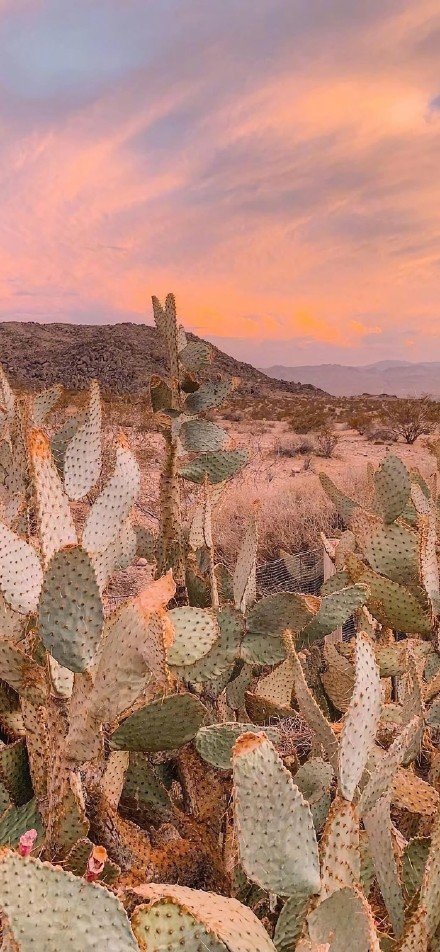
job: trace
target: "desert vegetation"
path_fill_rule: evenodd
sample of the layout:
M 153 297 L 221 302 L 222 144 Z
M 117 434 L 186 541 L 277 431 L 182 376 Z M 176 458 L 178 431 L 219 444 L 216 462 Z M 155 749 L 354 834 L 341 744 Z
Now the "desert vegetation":
M 112 952 L 340 952 L 436 952 L 440 947 L 440 702 L 438 506 L 434 481 L 402 462 L 398 445 L 359 478 L 352 471 L 342 483 L 315 469 L 307 492 L 287 476 L 262 497 L 247 476 L 250 438 L 239 441 L 221 420 L 237 426 L 236 380 L 206 373 L 212 351 L 179 327 L 172 294 L 163 304 L 153 298 L 154 317 L 168 354 L 165 372 L 151 376 L 149 406 L 128 398 L 103 401 L 96 380 L 80 398 L 56 384 L 32 395 L 14 392 L 4 371 L 0 374 L 2 439 L 0 445 L 0 908 L 4 950 L 108 948 Z M 279 547 L 291 552 L 309 545 L 314 534 L 335 568 L 317 596 L 289 590 L 262 596 L 257 587 L 257 562 Z M 314 434 L 308 454 L 318 466 L 336 467 L 335 427 L 353 407 L 322 402 L 280 420 L 290 438 Z M 138 503 L 157 463 L 160 473 L 150 507 Z M 440 467 L 440 440 L 431 432 L 431 466 Z M 352 619 L 355 637 L 341 642 L 335 632 Z

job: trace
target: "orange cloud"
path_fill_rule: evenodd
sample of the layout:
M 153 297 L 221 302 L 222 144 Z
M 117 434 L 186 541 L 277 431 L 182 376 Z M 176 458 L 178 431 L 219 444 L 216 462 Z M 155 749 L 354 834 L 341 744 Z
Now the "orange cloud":
M 434 357 L 432 343 L 438 341 L 438 244 L 437 232 L 439 124 L 426 118 L 436 114 L 437 62 L 432 45 L 436 12 L 432 0 L 406 0 L 397 13 L 391 4 L 373 4 L 341 16 L 336 26 L 312 0 L 292 6 L 261 0 L 272 20 L 252 22 L 229 0 L 201 16 L 197 0 L 184 0 L 185 14 L 170 27 L 161 11 L 155 22 L 143 3 L 109 0 L 105 24 L 118 23 L 115 51 L 128 49 L 120 74 L 98 82 L 93 51 L 88 49 L 89 23 L 78 44 L 78 90 L 69 87 L 69 78 L 51 88 L 42 56 L 38 91 L 23 92 L 26 75 L 9 68 L 7 93 L 0 94 L 0 124 L 3 146 L 0 186 L 2 192 L 0 310 L 4 319 L 109 321 L 150 319 L 149 295 L 175 289 L 184 321 L 202 335 L 232 340 L 294 342 L 315 354 L 317 343 L 329 354 L 353 352 L 368 360 L 371 348 L 388 347 L 392 356 L 412 340 L 430 340 L 425 356 Z M 21 71 L 31 69 L 26 44 L 36 28 L 53 29 L 50 1 L 45 12 L 37 2 L 20 5 L 22 33 L 12 36 Z M 157 40 L 137 53 L 136 36 L 146 26 Z M 15 5 L 0 6 L 0 29 L 10 29 Z M 88 50 L 94 85 L 81 70 Z M 98 0 L 91 0 L 90 9 L 104 11 Z

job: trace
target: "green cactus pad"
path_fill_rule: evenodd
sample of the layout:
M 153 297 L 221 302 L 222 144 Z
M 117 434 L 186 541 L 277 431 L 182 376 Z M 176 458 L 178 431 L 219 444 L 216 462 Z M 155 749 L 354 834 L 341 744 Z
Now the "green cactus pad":
M 160 812 L 172 813 L 172 802 L 166 789 L 155 770 L 148 762 L 144 754 L 131 752 L 122 793 L 122 798 L 134 800 L 141 805 L 147 805 Z
M 34 548 L 6 526 L 0 522 L 0 588 L 6 601 L 11 608 L 18 612 L 25 614 L 35 611 L 37 607 L 43 578 L 43 573 L 39 558 Z
M 370 749 L 374 743 L 381 707 L 381 696 L 380 675 L 375 656 L 374 647 L 365 634 L 361 633 L 357 636 L 355 649 L 356 665 L 355 683 L 352 698 L 345 719 L 340 741 L 338 758 L 339 766 L 339 788 L 345 799 L 352 801 L 357 786 L 362 776 Z
M 14 938 L 19 944 L 20 952 L 33 952 L 38 948 L 50 952 L 59 952 L 61 944 L 73 952 L 94 952 L 101 947 L 110 952 L 138 952 L 138 948 L 123 907 L 112 893 L 100 886 L 86 882 L 65 871 L 31 858 L 23 858 L 16 854 L 5 851 L 0 856 L 0 904 Z
M 2 784 L 6 789 L 11 799 L 16 806 L 21 806 L 27 803 L 31 798 L 33 793 L 28 760 L 26 745 L 23 738 L 13 743 L 0 747 L 0 780 Z
M 301 765 L 295 774 L 294 779 L 296 785 L 308 803 L 312 814 L 315 830 L 320 832 L 326 821 L 331 802 L 330 789 L 334 776 L 334 772 L 331 766 L 320 758 L 311 758 L 305 764 Z
M 303 629 L 297 642 L 298 647 L 309 644 L 326 636 L 342 625 L 350 618 L 354 611 L 363 606 L 367 602 L 368 589 L 362 585 L 354 585 L 323 597 L 318 612 L 310 623 Z
M 421 887 L 431 842 L 428 837 L 416 837 L 409 841 L 404 849 L 402 857 L 402 879 L 408 899 L 411 900 Z
M 149 906 L 139 906 L 132 919 L 132 926 L 137 940 L 141 948 L 150 952 L 173 952 L 178 949 L 184 952 L 228 952 L 227 947 L 188 911 L 173 900 L 162 899 Z
M 220 406 L 231 391 L 231 382 L 227 380 L 204 382 L 196 392 L 188 394 L 185 401 L 185 412 L 193 413 L 197 413 Z
M 101 472 L 102 460 L 101 433 L 102 416 L 99 386 L 97 381 L 92 381 L 90 388 L 89 402 L 84 422 L 76 431 L 67 446 L 64 455 L 63 470 L 65 491 L 71 500 L 81 500 L 94 487 L 98 480 Z
M 19 807 L 10 807 L 0 820 L 0 847 L 8 846 L 12 848 L 17 847 L 21 836 L 30 829 L 37 829 L 38 837 L 35 843 L 35 850 L 41 845 L 44 835 L 44 830 L 41 818 L 37 808 L 35 798 Z
M 438 814 L 435 821 L 431 837 L 431 844 L 426 863 L 420 893 L 420 908 L 426 909 L 426 925 L 428 938 L 432 938 L 440 926 L 440 815 Z
M 219 769 L 224 770 L 232 770 L 232 753 L 235 743 L 242 734 L 253 733 L 260 735 L 262 728 L 251 723 L 243 723 L 231 722 L 212 725 L 200 728 L 195 738 L 195 746 L 199 754 L 206 762 Z M 269 740 L 276 745 L 279 740 L 279 733 L 276 727 L 268 727 L 264 731 Z
M 111 736 L 110 743 L 111 748 L 152 752 L 176 749 L 192 740 L 203 723 L 207 721 L 208 713 L 205 707 L 193 694 L 180 694 L 167 696 L 146 706 L 127 718 Z
M 415 533 L 395 523 L 379 525 L 371 534 L 364 547 L 364 553 L 372 569 L 394 581 L 403 585 L 417 585 L 419 581 L 418 558 L 418 539 Z
M 280 896 L 317 893 L 320 887 L 318 848 L 310 809 L 265 733 L 255 734 L 243 734 L 236 743 L 233 751 L 234 813 L 240 859 L 247 876 L 261 887 Z
M 138 496 L 140 485 L 140 472 L 138 463 L 128 446 L 125 439 L 121 437 L 117 447 L 115 468 L 104 488 L 91 507 L 88 514 L 84 528 L 82 539 L 83 547 L 90 553 L 103 552 L 119 534 L 122 526 L 128 517 L 132 506 Z
M 412 634 L 430 635 L 432 627 L 431 617 L 426 598 L 421 588 L 411 590 L 366 568 L 357 580 L 366 585 L 369 590 L 369 596 L 367 602 L 368 609 L 379 622 L 386 627 Z
M 59 475 L 52 457 L 48 439 L 40 430 L 32 430 L 28 438 L 29 456 L 32 465 L 40 543 L 46 567 L 52 557 L 61 547 L 77 544 L 77 536 L 74 522 L 70 510 L 69 502 L 63 488 Z
M 147 701 L 168 687 L 165 663 L 164 635 L 166 620 L 164 607 L 173 595 L 175 588 L 172 578 L 169 574 L 149 585 L 105 621 L 101 648 L 92 686 L 89 674 L 76 676 L 70 707 L 70 725 L 68 737 L 69 755 L 76 760 L 89 760 L 98 755 L 101 745 L 99 730 L 101 725 L 115 721 L 123 712 L 128 710 L 142 692 Z
M 294 896 L 290 897 L 285 903 L 278 918 L 274 935 L 274 942 L 277 952 L 291 952 L 296 947 L 295 944 L 300 937 L 303 929 L 310 900 L 308 895 L 302 895 L 298 893 Z
M 179 347 L 179 337 L 177 323 L 175 296 L 171 293 L 166 296 L 164 307 L 160 302 L 156 296 L 152 297 L 154 319 L 158 330 L 167 346 L 169 362 L 169 367 L 172 380 L 176 387 L 179 377 L 179 359 L 178 355 Z
M 405 466 L 401 460 L 389 453 L 374 475 L 374 481 L 378 506 L 382 513 L 386 523 L 391 523 L 402 514 L 410 498 L 411 488 L 411 482 L 409 474 Z
M 215 613 L 211 610 L 195 607 L 183 607 L 173 609 L 168 612 L 168 617 L 174 632 L 174 637 L 172 643 L 167 652 L 167 661 L 172 666 L 192 665 L 208 654 L 210 650 L 214 645 L 219 637 L 220 631 Z
M 63 868 L 77 876 L 84 876 L 87 869 L 87 863 L 94 845 L 89 839 L 85 838 L 77 841 L 66 857 L 63 861 Z M 107 885 L 112 885 L 119 877 L 121 870 L 118 865 L 107 859 L 105 862 L 103 870 L 99 875 L 99 883 Z
M 247 611 L 246 624 L 247 632 L 242 644 L 242 656 L 248 663 L 269 664 L 275 664 L 284 659 L 285 653 L 281 640 L 282 633 L 287 629 L 293 632 L 300 632 L 313 618 L 315 602 L 307 596 L 300 595 L 293 593 L 280 593 L 267 596 L 259 600 Z
M 182 679 L 191 684 L 198 684 L 219 678 L 229 671 L 239 655 L 240 647 L 244 631 L 244 623 L 243 616 L 231 606 L 226 606 L 217 612 L 217 621 L 220 632 L 219 636 L 210 649 L 207 654 L 191 665 L 178 668 L 177 672 Z
M 197 372 L 201 370 L 211 361 L 213 354 L 212 347 L 206 342 L 199 340 L 190 340 L 179 352 L 179 359 L 185 368 L 192 372 Z
M 214 452 L 222 448 L 228 440 L 228 435 L 224 430 L 215 424 L 207 420 L 200 419 L 198 420 L 189 420 L 183 423 L 179 431 L 179 438 L 185 451 L 189 453 L 197 453 Z
M 405 910 L 403 894 L 396 860 L 393 845 L 390 814 L 390 806 L 388 797 L 381 797 L 369 811 L 363 813 L 363 823 L 368 836 L 368 848 L 374 865 L 377 881 L 396 936 L 401 937 L 405 921 Z
M 353 513 L 358 508 L 358 504 L 353 500 L 340 491 L 327 474 L 320 472 L 319 477 L 322 487 L 333 504 L 344 523 L 349 524 Z
M 322 585 L 320 591 L 321 596 L 327 596 L 336 592 L 338 592 L 350 586 L 350 577 L 346 571 L 340 570 L 328 578 Z
M 132 919 L 133 928 L 141 947 L 152 952 L 173 952 L 181 948 L 183 952 L 225 952 L 275 952 L 275 948 L 264 927 L 251 910 L 235 899 L 176 885 L 146 884 L 133 889 L 133 893 L 148 901 L 148 905 L 138 907 Z M 182 934 L 185 944 L 180 945 L 179 918 L 172 914 L 171 904 L 185 913 L 182 922 Z M 166 904 L 162 908 L 166 914 L 150 918 L 150 914 L 165 900 Z M 190 918 L 205 929 L 205 934 L 189 928 Z M 167 934 L 167 913 L 170 914 L 170 938 Z M 217 941 L 214 945 L 202 945 L 208 936 L 208 941 Z
M 269 674 L 259 680 L 254 692 L 257 696 L 280 708 L 291 708 L 294 683 L 294 670 L 292 662 L 290 658 L 286 658 L 282 663 L 269 672 Z
M 295 694 L 300 712 L 314 734 L 319 745 L 325 752 L 326 756 L 333 768 L 337 769 L 337 762 L 338 746 L 336 738 L 331 726 L 314 697 L 306 681 L 303 669 L 291 642 L 287 638 L 287 647 L 295 667 L 294 680 Z
M 46 648 L 61 665 L 76 673 L 84 671 L 92 664 L 99 641 L 103 624 L 103 607 L 94 569 L 87 552 L 79 546 L 70 546 L 61 550 L 54 555 L 46 571 L 39 602 L 39 634 Z
M 309 931 L 312 943 L 329 943 L 329 952 L 347 952 L 352 949 L 358 952 L 381 952 L 372 914 L 367 902 L 359 891 L 349 887 L 345 887 L 333 893 L 316 907 L 308 916 Z
M 207 477 L 210 484 L 214 485 L 231 478 L 245 466 L 248 460 L 248 455 L 246 450 L 240 449 L 235 450 L 221 450 L 210 453 L 209 452 L 201 454 L 189 462 L 185 463 L 181 466 L 179 471 L 181 476 L 190 481 L 197 483 L 202 483 Z

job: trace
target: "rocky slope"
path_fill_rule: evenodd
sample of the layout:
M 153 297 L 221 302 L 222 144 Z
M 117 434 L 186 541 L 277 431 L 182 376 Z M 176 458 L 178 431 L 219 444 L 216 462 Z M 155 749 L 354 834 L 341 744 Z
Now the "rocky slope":
M 71 390 L 82 389 L 92 377 L 98 379 L 104 391 L 137 393 L 146 390 L 151 373 L 166 373 L 165 352 L 156 328 L 141 324 L 125 323 L 110 325 L 41 324 L 32 322 L 0 322 L 0 360 L 14 385 L 28 389 L 33 389 L 59 382 Z M 240 377 L 240 390 L 244 393 L 255 393 L 259 395 L 282 393 L 312 393 L 319 392 L 313 386 L 275 380 L 248 364 L 240 362 L 213 347 L 216 356 L 208 375 L 226 374 Z

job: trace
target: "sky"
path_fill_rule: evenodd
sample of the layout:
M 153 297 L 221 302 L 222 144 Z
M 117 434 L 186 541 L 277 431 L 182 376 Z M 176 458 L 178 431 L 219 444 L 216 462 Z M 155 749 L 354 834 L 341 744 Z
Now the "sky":
M 439 226 L 440 214 L 440 8 L 437 0 L 74 0 L 0 0 L 0 320 L 91 323 L 152 322 L 150 296 L 175 292 L 182 323 L 235 356 L 261 366 L 329 362 L 362 364 L 386 358 L 440 360 Z

